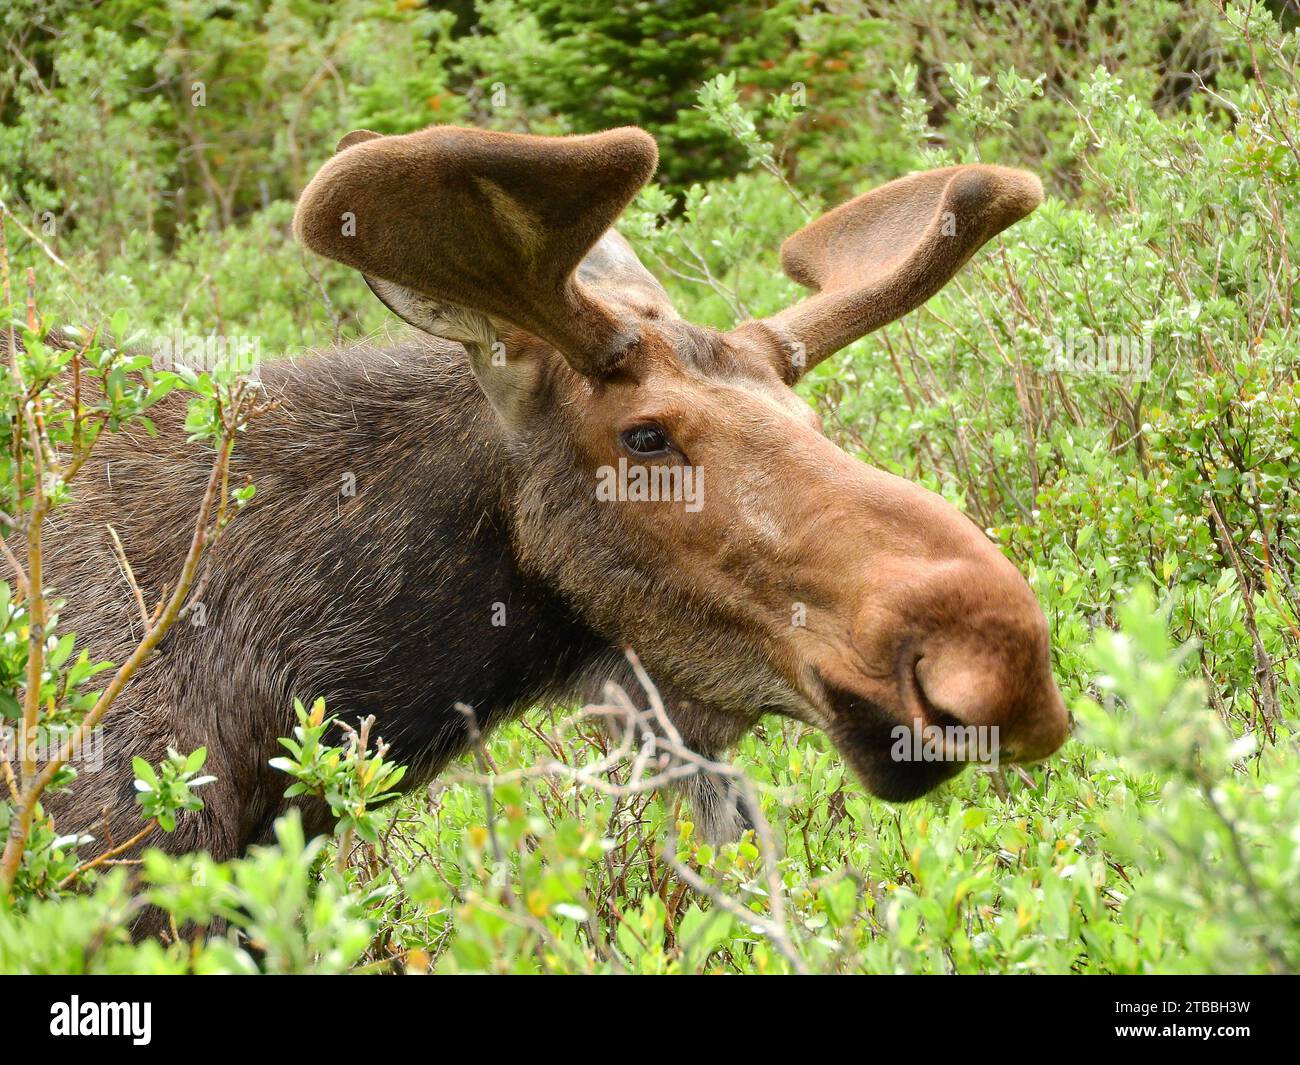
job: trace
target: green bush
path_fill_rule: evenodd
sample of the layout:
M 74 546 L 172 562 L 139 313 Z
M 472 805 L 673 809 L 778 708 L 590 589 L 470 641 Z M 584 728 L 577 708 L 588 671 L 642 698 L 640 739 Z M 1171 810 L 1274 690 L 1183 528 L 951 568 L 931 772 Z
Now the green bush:
M 419 3 L 161 4 L 142 0 L 96 8 L 18 3 L 0 30 L 25 61 L 0 72 L 0 184 L 15 285 L 31 265 L 47 320 L 105 324 L 83 356 L 105 378 L 131 369 L 126 330 L 257 334 L 270 355 L 389 329 L 391 320 L 350 273 L 303 259 L 287 234 L 293 195 L 343 131 L 361 125 L 392 133 L 443 120 L 558 133 L 639 121 L 660 136 L 666 167 L 621 225 L 688 319 L 720 327 L 777 310 L 799 296 L 776 262 L 780 240 L 836 200 L 920 166 L 977 160 L 1033 166 L 1043 172 L 1049 199 L 920 310 L 821 365 L 800 385 L 846 450 L 944 493 L 983 525 L 1029 578 L 1051 623 L 1055 672 L 1077 718 L 1076 738 L 1047 765 L 967 775 L 903 809 L 868 798 L 819 734 L 770 721 L 738 753 L 770 828 L 718 849 L 699 843 L 685 807 L 639 790 L 619 765 L 602 791 L 583 775 L 608 752 L 592 724 L 565 712 L 503 729 L 423 794 L 386 802 L 399 771 L 361 723 L 349 739 L 314 705 L 286 744 L 285 787 L 326 797 L 340 821 L 330 840 L 307 841 L 294 817 L 278 824 L 277 843 L 233 862 L 148 854 L 135 887 L 86 840 L 64 838 L 38 809 L 0 926 L 0 968 L 7 971 L 1274 972 L 1300 969 L 1300 792 L 1297 787 L 1300 662 L 1300 393 L 1293 326 L 1300 210 L 1298 40 L 1262 6 L 1044 0 L 1011 6 L 913 0 L 739 5 L 723 18 L 706 5 L 614 3 L 580 27 L 580 4 L 494 0 L 431 12 Z M 107 674 L 60 631 L 52 598 L 40 698 L 65 730 L 86 716 Z M 30 626 L 25 597 L 0 583 L 0 711 L 8 722 L 23 712 Z M 139 766 L 142 826 L 202 800 L 200 755 L 182 752 L 159 767 Z M 189 388 L 211 447 L 213 401 L 230 380 L 159 378 L 106 416 L 106 431 L 146 415 L 152 387 Z M 147 902 L 195 940 L 130 944 L 124 925 Z M 31 458 L 5 456 L 2 511 L 30 498 Z M 24 382 L 48 381 L 67 357 L 28 336 Z M 11 371 L 3 370 L 4 433 L 22 421 Z M 193 82 L 205 82 L 207 105 L 189 103 Z M 0 833 L 16 813 L 0 802 Z

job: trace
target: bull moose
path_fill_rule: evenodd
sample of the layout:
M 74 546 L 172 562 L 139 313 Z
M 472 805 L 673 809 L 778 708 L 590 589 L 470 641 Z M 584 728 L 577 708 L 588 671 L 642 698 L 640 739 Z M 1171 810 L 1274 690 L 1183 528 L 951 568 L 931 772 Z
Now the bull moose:
M 911 174 L 851 200 L 810 223 L 782 245 L 783 269 L 813 294 L 778 314 L 722 331 L 686 323 L 613 225 L 658 164 L 655 140 L 637 127 L 555 138 L 441 126 L 402 136 L 351 132 L 300 195 L 293 231 L 307 249 L 360 271 L 376 295 L 417 333 L 401 347 L 347 346 L 262 367 L 261 386 L 277 404 L 240 436 L 230 476 L 257 484 L 257 498 L 212 548 L 202 594 L 204 625 L 179 623 L 109 713 L 103 767 L 48 803 L 61 829 L 129 838 L 138 828 L 131 757 L 158 763 L 168 747 L 209 749 L 207 804 L 149 843 L 228 858 L 264 838 L 287 805 L 285 777 L 267 765 L 293 724 L 293 699 L 322 697 L 344 719 L 371 714 L 410 785 L 428 780 L 483 730 L 543 702 L 575 699 L 623 669 L 623 648 L 637 650 L 685 744 L 715 759 L 766 715 L 784 715 L 823 729 L 872 793 L 889 800 L 914 799 L 961 769 L 961 762 L 896 761 L 890 754 L 894 726 L 912 723 L 997 726 L 1002 760 L 1043 759 L 1066 738 L 1067 714 L 1051 673 L 1047 622 L 1023 577 L 975 525 L 937 494 L 852 458 L 824 436 L 817 414 L 791 387 L 813 365 L 927 300 L 986 242 L 1041 203 L 1040 182 L 1021 170 L 973 164 Z M 188 538 L 208 467 L 186 442 L 184 401 L 170 397 L 153 410 L 157 436 L 130 431 L 105 440 L 49 539 L 50 581 L 68 602 L 62 619 L 97 656 L 121 661 L 138 637 L 139 617 L 105 528 L 111 523 L 131 549 L 135 577 L 146 595 L 160 595 Z M 599 470 L 695 468 L 706 475 L 701 498 L 628 501 L 598 496 Z M 711 836 L 735 831 L 735 813 L 699 782 L 694 797 Z M 308 828 L 323 829 L 326 811 L 305 807 Z

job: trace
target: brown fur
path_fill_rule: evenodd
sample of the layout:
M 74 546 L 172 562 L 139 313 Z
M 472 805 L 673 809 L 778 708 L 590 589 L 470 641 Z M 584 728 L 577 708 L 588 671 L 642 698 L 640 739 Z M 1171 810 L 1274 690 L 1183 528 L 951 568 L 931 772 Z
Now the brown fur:
M 831 213 L 786 243 L 786 268 L 822 293 L 777 318 L 721 333 L 683 323 L 623 239 L 604 231 L 653 166 L 653 147 L 639 130 L 557 140 L 436 128 L 402 138 L 350 135 L 302 196 L 295 229 L 309 245 L 363 270 L 379 296 L 430 337 L 390 351 L 358 346 L 264 368 L 265 390 L 281 403 L 240 438 L 231 477 L 255 481 L 258 496 L 213 549 L 200 600 L 116 705 L 108 721 L 107 767 L 52 804 L 61 829 L 125 838 L 135 822 L 130 758 L 207 745 L 217 782 L 163 845 L 229 857 L 267 835 L 287 782 L 266 765 L 292 724 L 292 699 L 321 696 L 346 719 L 372 712 L 413 785 L 432 776 L 468 742 L 461 701 L 488 727 L 541 700 L 577 698 L 618 671 L 621 647 L 634 646 L 665 694 L 685 741 L 715 757 L 766 714 L 790 716 L 825 729 L 871 790 L 895 800 L 919 795 L 961 766 L 893 763 L 888 754 L 894 725 L 955 722 L 1000 727 L 1004 757 L 1044 758 L 1065 739 L 1067 718 L 1050 672 L 1046 623 L 1025 581 L 979 530 L 939 496 L 850 458 L 823 435 L 817 415 L 787 385 L 800 369 L 787 361 L 792 337 L 815 359 L 926 298 L 987 238 L 1033 206 L 1035 179 L 998 168 L 956 168 L 894 182 Z M 96 654 L 120 661 L 138 634 L 131 594 L 118 572 L 104 525 L 115 524 L 148 597 L 173 577 L 208 463 L 184 442 L 182 403 L 168 399 L 157 413 L 158 437 L 133 432 L 106 441 L 51 538 L 52 582 L 70 602 L 63 619 Z M 598 471 L 620 463 L 703 469 L 704 503 L 597 501 Z M 735 829 L 715 781 L 693 785 L 716 836 Z M 653 460 L 632 453 L 625 431 L 653 424 L 672 446 Z M 337 236 L 331 228 L 341 211 L 355 210 L 365 239 Z M 934 228 L 952 208 L 960 238 Z M 308 806 L 309 825 L 324 826 L 324 811 Z

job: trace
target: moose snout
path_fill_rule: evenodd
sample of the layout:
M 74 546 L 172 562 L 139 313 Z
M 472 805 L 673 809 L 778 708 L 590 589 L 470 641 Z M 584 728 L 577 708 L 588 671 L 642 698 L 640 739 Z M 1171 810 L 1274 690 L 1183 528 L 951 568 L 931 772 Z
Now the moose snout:
M 995 750 L 1000 760 L 1024 762 L 1047 758 L 1064 743 L 1070 728 L 1065 704 L 1052 675 L 1046 623 L 1036 603 L 1030 600 L 1013 607 L 974 609 L 950 626 L 934 632 L 920 642 L 903 683 L 908 690 L 903 699 L 913 704 L 916 717 L 928 723 L 973 727 L 988 734 L 982 738 L 981 750 Z
M 1069 733 L 1068 713 L 1051 671 L 1048 625 L 1034 595 L 1015 567 L 991 546 L 974 542 L 974 549 L 929 564 L 913 562 L 910 581 L 900 581 L 884 609 L 878 603 L 863 610 L 856 631 L 859 659 L 885 668 L 867 669 L 852 679 L 822 669 L 831 710 L 833 739 L 871 792 L 889 801 L 917 798 L 972 763 L 1030 762 L 1048 757 L 1063 744 Z

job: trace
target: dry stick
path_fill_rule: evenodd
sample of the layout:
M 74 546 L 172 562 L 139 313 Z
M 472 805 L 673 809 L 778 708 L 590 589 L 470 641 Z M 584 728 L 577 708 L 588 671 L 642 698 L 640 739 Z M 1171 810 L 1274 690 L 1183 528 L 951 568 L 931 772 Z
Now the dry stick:
M 20 758 L 22 787 L 27 790 L 36 776 L 36 759 L 32 741 L 40 705 L 41 681 L 44 672 L 46 607 L 43 591 L 43 555 L 41 538 L 46 509 L 46 499 L 44 491 L 44 466 L 42 449 L 38 440 L 32 450 L 34 470 L 34 499 L 27 529 L 27 572 L 28 576 L 27 599 L 28 653 L 23 711 L 20 729 Z M 35 426 L 28 422 L 32 437 L 36 436 Z
M 355 758 L 361 765 L 365 763 L 370 730 L 375 720 L 373 713 L 360 720 L 360 732 L 343 722 L 339 723 L 341 728 L 345 730 Z M 336 846 L 335 871 L 341 874 L 347 869 L 355 839 L 355 828 L 350 824 Z M 386 749 L 379 752 L 380 759 L 386 753 Z M 358 813 L 364 812 L 364 801 Z
M 786 959 L 797 973 L 805 976 L 808 972 L 807 967 L 799 956 L 784 927 L 773 919 L 765 918 L 744 907 L 706 882 L 688 866 L 678 860 L 671 847 L 663 853 L 678 876 L 696 892 L 708 898 L 717 906 L 748 925 L 761 931 Z
M 15 806 L 21 802 L 21 794 L 18 783 L 14 775 L 12 765 L 10 761 L 10 752 L 8 743 L 0 743 L 0 768 L 2 768 L 5 781 L 11 800 Z
M 726 304 L 736 321 L 741 321 L 752 317 L 737 293 L 714 275 L 700 255 L 679 233 L 674 233 L 682 245 L 690 252 L 701 272 L 697 275 L 673 266 L 664 255 L 652 250 L 651 254 L 657 263 L 671 275 L 694 284 L 704 285 L 712 289 Z M 675 251 L 671 253 L 676 260 L 684 262 L 683 257 Z
M 520 924 L 534 933 L 542 943 L 547 944 L 559 954 L 563 951 L 544 925 L 530 914 L 519 910 L 516 894 L 502 890 L 502 881 L 506 874 L 506 857 L 497 832 L 493 780 L 492 773 L 484 773 L 482 780 L 488 834 L 492 849 L 495 866 L 489 884 L 504 900 L 504 904 L 471 892 L 468 898 L 482 906 L 496 911 L 498 915 L 511 922 Z M 473 707 L 458 701 L 454 706 L 464 717 L 474 757 L 481 770 L 494 770 L 495 766 L 488 750 Z M 543 950 L 538 950 L 536 955 L 545 973 L 551 971 Z
M 4 538 L 0 535 L 0 556 L 6 560 L 14 574 L 19 599 L 25 600 L 27 596 L 27 589 L 28 583 L 26 574 L 20 562 Z
M 108 862 L 146 838 L 154 829 L 158 823 L 156 818 L 151 818 L 142 829 L 126 841 L 108 850 L 80 865 L 57 885 L 60 890 L 67 889 L 75 880 L 86 872 Z
M 43 251 L 50 260 L 57 266 L 66 271 L 76 284 L 84 290 L 85 286 L 66 263 L 50 248 L 48 244 L 22 223 L 7 206 L 4 201 L 0 199 L 0 218 L 12 219 L 17 228 Z
M 5 225 L 6 212 L 0 202 L 0 291 L 8 320 L 6 333 L 11 372 L 22 390 L 22 380 L 17 355 L 16 339 L 11 317 L 8 313 L 12 300 L 10 272 Z M 26 598 L 27 579 L 24 570 L 5 540 L 0 536 L 0 551 L 13 569 L 21 598 Z M 20 527 L 18 520 L 8 514 L 0 512 L 6 527 L 17 531 Z M 21 494 L 21 476 L 18 481 L 18 489 Z M 22 438 L 15 434 L 15 443 Z
M 755 833 L 763 853 L 764 869 L 768 882 L 769 897 L 772 910 L 772 922 L 781 929 L 785 929 L 784 892 L 778 870 L 778 858 L 770 827 L 763 816 L 747 777 L 737 771 L 733 779 L 746 791 L 745 799 L 755 823 Z M 627 647 L 625 654 L 639 683 L 645 692 L 655 717 L 674 749 L 681 750 L 685 748 L 679 732 L 669 719 L 656 686 L 652 682 L 634 651 Z M 786 955 L 796 968 L 801 964 L 795 954 Z M 671 857 L 670 862 L 677 864 Z
M 342 317 L 335 308 L 321 279 L 319 272 L 309 263 L 304 249 L 301 253 L 301 260 L 304 270 L 315 286 L 323 305 L 333 324 L 333 340 L 336 347 L 340 342 L 342 327 Z
M 117 671 L 92 708 L 55 757 L 48 761 L 30 783 L 24 786 L 23 799 L 16 816 L 11 820 L 9 834 L 0 863 L 0 888 L 8 895 L 14 884 L 39 799 L 63 767 L 76 756 L 82 744 L 102 719 L 113 702 L 152 654 L 181 610 L 195 576 L 208 536 L 208 526 L 215 496 L 228 463 L 233 442 L 233 428 L 229 428 L 220 443 L 196 521 L 193 536 L 175 588 L 156 622 L 146 633 L 130 656 Z
M 12 216 L 0 200 L 0 283 L 7 320 L 7 344 L 11 370 L 21 390 L 24 390 L 17 355 L 16 337 L 10 310 L 12 306 L 12 292 L 5 220 Z
M 505 857 L 496 830 L 494 794 L 494 776 L 491 772 L 491 759 L 478 724 L 476 714 L 472 707 L 462 702 L 456 702 L 455 707 L 464 717 L 471 749 L 481 771 L 481 782 L 485 805 L 486 826 L 493 851 L 493 855 L 499 870 L 503 867 Z
M 15 335 L 11 316 L 8 312 L 12 304 L 10 265 L 8 255 L 5 221 L 7 211 L 0 201 L 0 277 L 3 299 L 8 319 L 7 337 L 11 370 L 15 380 L 22 388 L 22 378 L 18 362 Z M 14 573 L 16 588 L 21 599 L 29 600 L 30 583 L 24 568 L 4 538 L 0 536 L 0 550 Z M 20 793 L 9 759 L 9 752 L 6 744 L 3 761 L 4 773 L 7 786 L 16 806 Z M 27 773 L 27 762 L 29 746 L 26 742 L 26 726 L 29 720 L 25 699 L 23 719 L 23 772 Z M 19 427 L 15 425 L 14 448 L 20 448 L 22 439 Z M 12 529 L 19 529 L 19 523 L 5 514 L 6 526 Z M 21 493 L 21 476 L 18 477 L 18 488 Z
M 456 779 L 486 787 L 495 782 L 560 776 L 606 795 L 621 797 L 649 792 L 705 771 L 729 779 L 740 789 L 755 823 L 755 834 L 764 863 L 772 915 L 768 918 L 749 910 L 721 892 L 676 858 L 675 847 L 669 846 L 662 855 L 683 882 L 724 910 L 764 934 L 797 973 L 808 971 L 785 928 L 784 893 L 779 874 L 776 845 L 769 824 L 763 816 L 752 782 L 733 766 L 708 759 L 686 747 L 668 717 L 657 690 L 634 654 L 627 654 L 638 681 L 646 690 L 649 712 L 638 710 L 621 687 L 611 681 L 605 688 L 611 704 L 584 706 L 581 716 L 621 716 L 628 724 L 621 742 L 606 757 L 579 769 L 557 760 L 497 774 L 462 774 Z M 643 739 L 633 760 L 628 783 L 619 785 L 603 779 L 632 750 L 636 725 L 640 724 Z M 657 754 L 668 755 L 670 765 L 646 776 L 646 771 Z M 665 735 L 658 735 L 647 723 L 653 719 Z
M 82 385 L 82 360 L 98 336 L 100 325 L 98 322 L 95 327 L 88 335 L 84 345 L 75 352 L 72 359 L 73 377 L 72 421 L 71 434 L 72 447 L 74 455 L 81 450 L 82 430 L 82 401 L 81 397 Z
M 1026 451 L 1031 479 L 1032 495 L 1036 503 L 1040 486 L 1040 476 L 1037 457 L 1037 430 L 1027 390 L 1021 377 L 1019 361 L 1013 359 L 1005 349 L 991 323 L 973 294 L 961 283 L 960 279 L 955 279 L 954 284 L 975 310 L 989 337 L 1012 376 L 1016 398 L 1021 412 L 1027 447 Z
M 1272 662 L 1265 649 L 1260 636 L 1255 614 L 1251 586 L 1225 523 L 1211 495 L 1207 492 L 1206 501 L 1221 538 L 1221 550 L 1235 571 L 1241 588 L 1243 606 L 1246 614 L 1248 632 L 1251 636 L 1261 693 L 1261 712 L 1266 734 L 1271 742 L 1276 739 L 1272 725 L 1278 714 Z
M 105 526 L 111 538 L 125 578 L 131 590 L 143 623 L 145 633 L 150 629 L 150 615 L 145 603 L 144 597 L 133 572 L 118 534 L 112 525 Z

